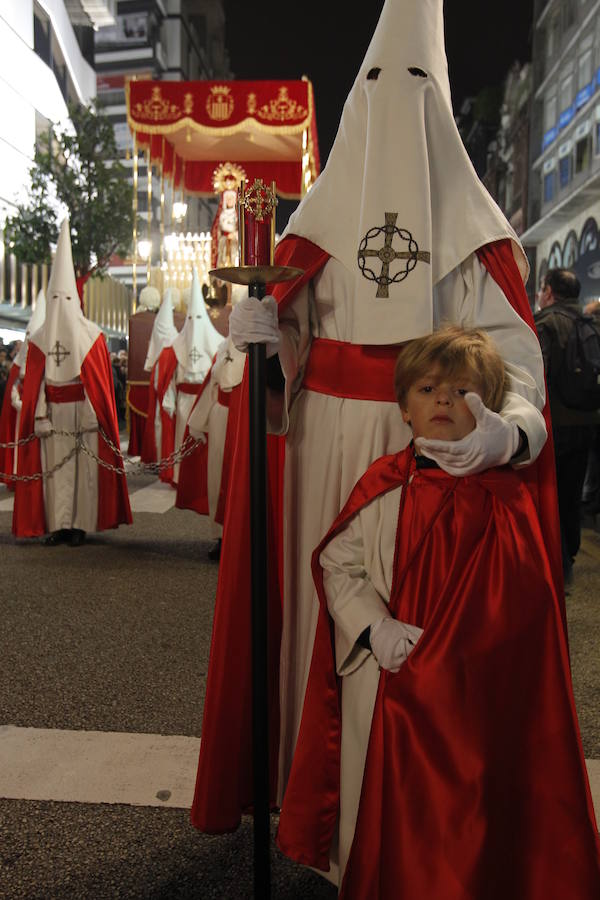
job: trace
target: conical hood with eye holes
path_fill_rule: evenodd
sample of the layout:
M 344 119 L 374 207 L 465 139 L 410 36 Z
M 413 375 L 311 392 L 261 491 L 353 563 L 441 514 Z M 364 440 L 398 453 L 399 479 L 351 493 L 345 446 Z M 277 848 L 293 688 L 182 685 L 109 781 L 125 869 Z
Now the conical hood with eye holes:
M 354 277 L 352 342 L 377 344 L 401 342 L 433 331 L 433 287 L 480 246 L 509 237 L 524 280 L 529 268 L 517 236 L 476 175 L 457 130 L 452 111 L 444 41 L 442 0 L 386 0 L 369 48 L 344 107 L 339 129 L 325 169 L 290 219 L 285 232 L 309 239 L 342 263 Z
M 202 381 L 212 363 L 214 355 L 223 338 L 210 321 L 202 295 L 198 273 L 194 267 L 192 279 L 191 294 L 184 326 L 173 342 L 172 346 L 179 364 L 183 370 L 184 380 L 192 382 Z
M 28 343 L 31 335 L 41 327 L 45 320 L 46 306 L 46 298 L 43 289 L 39 290 L 36 300 L 36 306 L 32 313 L 26 328 L 25 337 L 21 346 L 15 358 L 15 362 L 20 368 L 20 377 L 23 378 L 25 374 Z
M 154 323 L 150 340 L 144 368 L 146 371 L 150 371 L 158 358 L 162 349 L 171 345 L 179 333 L 174 323 L 174 319 L 172 297 L 172 289 L 168 288 L 165 293 Z
M 46 315 L 44 324 L 31 335 L 30 341 L 38 346 L 46 356 L 45 377 L 50 383 L 57 384 L 73 381 L 79 378 L 82 364 L 84 359 L 101 332 L 99 327 L 85 318 L 81 309 L 73 266 L 69 222 L 67 217 L 61 226 L 56 252 L 47 289 L 46 306 Z

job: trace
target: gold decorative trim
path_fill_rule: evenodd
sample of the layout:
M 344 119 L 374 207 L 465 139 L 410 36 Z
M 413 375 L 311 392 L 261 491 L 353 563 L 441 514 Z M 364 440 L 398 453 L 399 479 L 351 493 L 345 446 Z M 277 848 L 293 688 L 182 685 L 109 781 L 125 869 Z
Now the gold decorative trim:
M 270 121 L 285 121 L 298 118 L 298 116 L 306 117 L 308 111 L 295 100 L 289 97 L 288 88 L 284 85 L 280 86 L 277 98 L 273 98 L 266 104 L 261 107 L 256 114 L 260 118 Z

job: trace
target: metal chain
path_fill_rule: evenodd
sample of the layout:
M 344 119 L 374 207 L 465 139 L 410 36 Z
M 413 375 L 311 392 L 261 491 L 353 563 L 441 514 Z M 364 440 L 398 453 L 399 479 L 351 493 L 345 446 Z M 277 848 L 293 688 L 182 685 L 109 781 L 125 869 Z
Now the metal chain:
M 0 449 L 15 448 L 22 446 L 32 441 L 36 436 L 34 432 L 27 437 L 13 442 L 0 442 Z
M 204 441 L 195 439 L 189 434 L 178 449 L 174 450 L 166 457 L 154 463 L 133 463 L 123 457 L 122 451 L 111 440 L 101 428 L 92 428 L 76 431 L 54 430 L 48 434 L 39 437 L 44 440 L 53 435 L 71 437 L 75 439 L 75 444 L 67 456 L 49 470 L 31 475 L 19 475 L 0 472 L 0 479 L 15 482 L 29 482 L 50 477 L 61 468 L 80 450 L 95 460 L 97 464 L 120 475 L 144 474 L 148 473 L 159 474 L 162 470 L 170 468 L 191 454 Z M 84 435 L 98 431 L 104 442 L 122 461 L 122 466 L 114 465 L 103 460 L 89 447 L 83 439 Z M 37 436 L 33 434 L 22 441 L 9 445 L 0 446 L 16 446 L 27 443 Z

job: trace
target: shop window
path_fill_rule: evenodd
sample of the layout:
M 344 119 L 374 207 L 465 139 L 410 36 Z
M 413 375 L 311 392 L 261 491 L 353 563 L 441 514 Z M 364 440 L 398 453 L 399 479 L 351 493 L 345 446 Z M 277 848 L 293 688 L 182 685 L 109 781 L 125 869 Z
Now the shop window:
M 591 157 L 592 147 L 591 136 L 587 135 L 576 143 L 575 154 L 575 173 L 577 174 L 582 172 L 589 168 Z
M 548 203 L 553 200 L 555 192 L 555 170 L 554 170 L 544 175 L 543 182 L 544 203 Z
M 572 155 L 568 154 L 559 160 L 559 184 L 561 189 L 566 188 L 572 178 Z

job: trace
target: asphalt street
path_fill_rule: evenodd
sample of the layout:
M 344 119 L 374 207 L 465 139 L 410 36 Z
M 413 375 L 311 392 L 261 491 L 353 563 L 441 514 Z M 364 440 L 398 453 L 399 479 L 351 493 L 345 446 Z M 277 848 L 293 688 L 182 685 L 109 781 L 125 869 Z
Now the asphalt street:
M 207 557 L 210 544 L 206 520 L 187 511 L 134 512 L 134 525 L 92 536 L 82 548 L 48 547 L 38 541 L 16 542 L 10 532 L 10 497 L 0 491 L 0 752 L 3 734 L 25 740 L 88 735 L 96 748 L 101 738 L 130 741 L 138 754 L 145 736 L 173 736 L 185 759 L 182 792 L 190 791 L 195 773 L 195 741 L 199 738 L 218 565 Z M 63 781 L 46 794 L 42 785 L 0 789 L 0 898 L 194 898 L 198 900 L 252 898 L 252 828 L 250 818 L 232 835 L 213 837 L 198 833 L 189 824 L 189 808 L 169 804 L 169 790 L 136 799 L 139 788 L 132 785 L 133 803 L 116 802 L 131 779 L 126 764 L 103 762 L 97 802 L 89 802 L 74 784 L 67 751 L 62 751 Z M 567 602 L 574 685 L 586 758 L 600 761 L 600 612 L 597 599 L 600 574 L 600 537 L 589 520 L 575 570 L 575 582 Z M 337 891 L 317 874 L 287 861 L 272 845 L 273 900 L 334 900 Z M 130 492 L 152 491 L 155 480 L 148 475 L 130 479 Z

